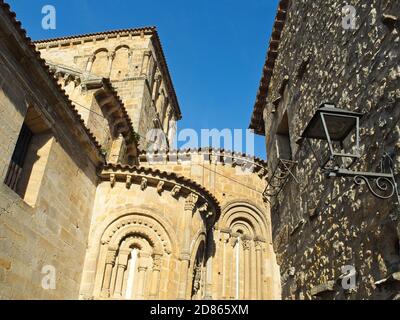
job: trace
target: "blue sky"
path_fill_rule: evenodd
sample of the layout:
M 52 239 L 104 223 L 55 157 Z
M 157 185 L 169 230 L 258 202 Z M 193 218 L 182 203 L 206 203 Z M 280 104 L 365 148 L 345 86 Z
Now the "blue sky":
M 146 1 L 130 0 L 29 0 L 7 0 L 31 38 L 35 40 L 46 38 L 123 28 L 127 28 L 156 25 L 158 29 L 184 118 L 179 122 L 178 129 L 192 128 L 199 132 L 202 128 L 231 129 L 247 129 L 255 99 L 278 3 L 278 0 L 202 0 L 192 1 L 184 0 L 151 0 Z M 42 15 L 40 10 L 47 4 L 54 5 L 57 11 L 57 30 L 43 30 L 41 26 Z M 255 154 L 263 159 L 266 155 L 264 137 L 256 136 Z

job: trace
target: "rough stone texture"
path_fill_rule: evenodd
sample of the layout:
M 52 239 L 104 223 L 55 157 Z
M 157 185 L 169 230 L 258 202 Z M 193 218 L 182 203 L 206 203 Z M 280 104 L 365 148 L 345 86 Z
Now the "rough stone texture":
M 271 199 L 274 248 L 281 268 L 282 294 L 284 299 L 391 299 L 399 296 L 400 284 L 393 275 L 400 270 L 399 227 L 400 211 L 395 198 L 383 200 L 374 197 L 365 186 L 355 186 L 351 178 L 337 178 L 327 179 L 318 168 L 318 164 L 306 142 L 297 143 L 304 129 L 320 105 L 325 102 L 333 102 L 340 108 L 366 113 L 361 122 L 361 159 L 350 169 L 362 171 L 376 171 L 381 157 L 385 151 L 394 156 L 396 175 L 399 171 L 400 66 L 400 32 L 399 25 L 400 3 L 396 1 L 347 1 L 356 8 L 357 17 L 356 30 L 343 30 L 342 25 L 342 1 L 303 1 L 290 2 L 266 103 L 264 116 L 270 172 L 276 167 L 278 156 L 276 146 L 282 120 L 287 111 L 291 147 L 294 161 L 298 162 L 294 170 L 299 183 L 291 179 L 278 197 Z M 344 291 L 341 286 L 341 268 L 346 265 L 355 266 L 357 274 L 357 289 Z M 312 142 L 318 154 L 326 152 L 326 148 L 322 143 Z M 344 142 L 351 147 L 355 140 Z

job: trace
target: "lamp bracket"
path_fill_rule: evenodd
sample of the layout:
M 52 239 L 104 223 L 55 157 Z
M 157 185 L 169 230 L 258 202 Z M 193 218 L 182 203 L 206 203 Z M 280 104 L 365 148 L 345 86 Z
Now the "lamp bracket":
M 382 199 L 389 199 L 396 195 L 397 199 L 397 202 L 400 206 L 400 196 L 398 186 L 395 177 L 393 169 L 393 161 L 389 154 L 385 153 L 382 158 L 380 164 L 381 172 L 366 172 L 354 171 L 338 167 L 330 168 L 324 168 L 323 170 L 329 178 L 334 177 L 344 177 L 353 178 L 355 184 L 359 186 L 363 183 L 365 183 L 372 194 L 376 197 Z M 385 172 L 385 164 L 389 163 L 388 172 Z
M 263 197 L 269 202 L 269 198 L 278 196 L 284 187 L 286 183 L 291 176 L 295 180 L 297 184 L 300 184 L 294 173 L 294 168 L 298 163 L 294 161 L 282 159 L 279 159 L 278 163 L 270 178 L 267 181 L 267 185 L 263 193 Z

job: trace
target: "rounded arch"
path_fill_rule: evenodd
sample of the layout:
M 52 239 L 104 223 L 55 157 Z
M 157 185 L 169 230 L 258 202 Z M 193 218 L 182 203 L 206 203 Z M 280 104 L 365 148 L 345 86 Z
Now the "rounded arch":
M 130 50 L 131 50 L 130 46 L 128 44 L 124 43 L 120 43 L 120 44 L 116 46 L 114 50 L 115 52 L 122 48 L 124 48 Z
M 108 53 L 109 51 L 107 48 L 103 47 L 101 48 L 100 48 L 96 50 L 93 52 L 93 56 L 95 56 L 99 53 L 104 52 Z
M 243 235 L 247 235 L 253 237 L 254 239 L 255 235 L 254 233 L 255 229 L 254 226 L 249 222 L 245 219 L 243 219 L 239 218 L 239 219 L 233 221 L 230 227 L 230 228 L 232 231 L 232 232 Z
M 206 233 L 203 231 L 199 231 L 194 238 L 194 239 L 191 244 L 190 249 L 191 254 L 190 263 L 191 268 L 194 264 L 196 257 L 197 252 L 202 242 L 206 243 L 206 237 L 207 239 Z
M 251 236 L 256 237 L 261 237 L 267 239 L 270 233 L 269 226 L 266 214 L 256 205 L 246 200 L 238 200 L 226 203 L 222 210 L 221 218 L 218 223 L 218 229 L 229 229 L 241 227 L 249 232 Z
M 158 239 L 157 235 L 152 229 L 147 226 L 144 226 L 132 224 L 127 224 L 116 231 L 109 240 L 109 242 L 102 242 L 107 243 L 112 247 L 118 247 L 122 244 L 123 240 L 130 236 L 139 236 L 147 240 L 153 249 L 155 253 L 162 255 L 165 251 L 167 254 L 169 249 L 168 244 L 163 245 L 161 242 L 161 239 Z M 104 240 L 106 241 L 109 239 L 105 238 Z
M 120 246 L 120 250 L 126 251 L 130 251 L 133 247 L 137 248 L 151 254 L 153 253 L 152 247 L 149 241 L 142 235 L 131 235 L 124 239 Z
M 125 77 L 129 75 L 129 63 L 131 54 L 129 53 L 131 52 L 129 46 L 128 46 L 124 44 L 120 44 L 115 48 L 114 53 L 111 70 L 110 71 L 110 79 L 117 80 L 121 80 L 125 78 Z
M 116 222 L 126 217 L 135 217 L 139 218 L 142 217 L 147 218 L 151 221 L 153 221 L 152 225 L 157 234 L 162 234 L 164 239 L 168 239 L 170 243 L 170 247 L 173 255 L 175 255 L 179 252 L 178 247 L 178 240 L 175 232 L 172 226 L 172 224 L 166 216 L 152 209 L 139 208 L 129 204 L 123 206 L 117 207 L 107 212 L 107 218 L 95 228 L 92 234 L 90 243 L 95 249 L 101 244 L 103 237 L 110 228 Z
M 109 58 L 109 51 L 105 48 L 101 48 L 96 50 L 93 54 L 93 64 L 92 64 L 90 72 L 95 75 L 100 76 L 106 76 L 107 74 L 107 69 Z

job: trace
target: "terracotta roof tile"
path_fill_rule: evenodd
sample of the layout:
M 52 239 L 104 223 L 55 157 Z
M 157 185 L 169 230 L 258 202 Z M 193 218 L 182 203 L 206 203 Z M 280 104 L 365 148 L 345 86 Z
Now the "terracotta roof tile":
M 258 134 L 265 134 L 263 115 L 263 109 L 265 105 L 265 101 L 268 95 L 268 89 L 272 77 L 276 59 L 277 59 L 279 52 L 277 51 L 280 43 L 281 35 L 283 29 L 286 21 L 287 11 L 289 0 L 280 0 L 272 34 L 269 47 L 267 54 L 262 76 L 259 87 L 253 111 L 249 128 L 254 130 Z

